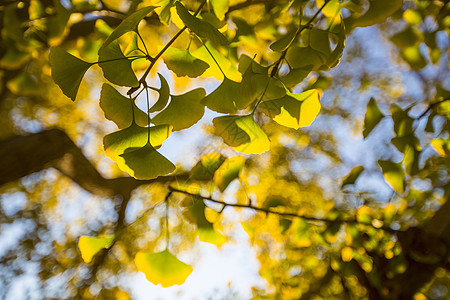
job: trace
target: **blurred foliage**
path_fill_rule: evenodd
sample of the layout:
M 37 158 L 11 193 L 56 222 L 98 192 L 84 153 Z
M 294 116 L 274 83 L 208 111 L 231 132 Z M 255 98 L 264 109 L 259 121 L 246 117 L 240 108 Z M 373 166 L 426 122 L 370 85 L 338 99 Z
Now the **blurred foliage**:
M 24 275 L 39 277 L 37 286 L 24 288 L 23 295 L 34 293 L 42 298 L 130 299 L 134 292 L 119 279 L 141 270 L 152 283 L 167 286 L 183 283 L 196 265 L 176 257 L 181 252 L 194 252 L 198 240 L 220 246 L 233 238 L 237 226 L 245 230 L 261 264 L 259 272 L 267 286 L 253 288 L 254 299 L 401 299 L 447 299 L 450 295 L 449 257 L 450 231 L 448 216 L 438 214 L 450 196 L 449 174 L 450 130 L 450 102 L 449 61 L 450 7 L 447 1 L 339 0 L 197 0 L 74 0 L 68 1 L 34 0 L 26 1 L 0 1 L 0 27 L 0 141 L 19 135 L 28 135 L 54 127 L 64 130 L 105 178 L 133 175 L 137 180 L 157 178 L 150 184 L 140 183 L 126 202 L 119 196 L 109 198 L 92 195 L 52 168 L 0 186 L 0 239 L 12 241 L 0 251 L 0 298 L 13 298 L 14 282 Z M 194 131 L 193 127 L 206 113 L 216 117 L 204 126 L 203 144 L 176 167 L 158 150 L 165 140 L 178 137 L 172 131 Z M 162 181 L 158 175 L 188 173 L 189 180 Z M 242 223 L 228 217 L 228 210 L 236 214 Z M 122 222 L 120 213 L 131 206 Z

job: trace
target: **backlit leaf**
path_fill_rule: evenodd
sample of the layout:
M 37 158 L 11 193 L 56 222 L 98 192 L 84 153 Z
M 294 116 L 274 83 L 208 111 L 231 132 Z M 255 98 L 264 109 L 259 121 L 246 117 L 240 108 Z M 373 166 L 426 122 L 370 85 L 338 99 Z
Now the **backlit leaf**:
M 175 4 L 179 16 L 187 27 L 197 35 L 202 38 L 205 38 L 211 41 L 213 44 L 226 45 L 228 44 L 228 40 L 213 26 L 209 23 L 201 20 L 191 14 L 178 0 Z
M 239 174 L 245 163 L 245 156 L 236 156 L 226 159 L 221 165 L 214 174 L 214 182 L 221 192 L 223 192 L 234 179 L 238 178 Z
M 368 103 L 364 121 L 364 125 L 363 136 L 364 138 L 368 138 L 367 137 L 384 116 L 379 109 L 374 98 L 371 98 Z
M 151 2 L 158 7 L 155 8 L 155 12 L 159 15 L 160 20 L 165 24 L 167 25 L 170 23 L 171 19 L 171 8 L 174 4 L 176 0 L 157 0 Z
M 197 77 L 203 74 L 205 70 L 209 68 L 209 64 L 195 57 L 187 50 L 183 50 L 172 47 L 168 48 L 163 56 L 164 61 L 169 69 L 176 73 L 178 77 L 187 76 L 193 78 Z
M 213 119 L 213 123 L 215 128 L 215 133 L 223 138 L 224 142 L 228 145 L 232 147 L 237 151 L 246 154 L 259 154 L 269 150 L 270 148 L 270 141 L 267 136 L 254 120 L 252 114 L 244 116 L 224 116 Z
M 51 48 L 49 58 L 52 71 L 52 77 L 56 84 L 59 86 L 63 93 L 74 102 L 80 85 L 84 75 L 89 68 L 93 64 L 84 61 L 68 53 L 60 48 L 55 47 Z
M 112 245 L 114 240 L 114 236 L 97 237 L 81 236 L 78 242 L 78 246 L 80 250 L 83 261 L 87 263 L 90 263 L 95 255 L 102 249 L 108 249 Z
M 440 138 L 436 139 L 433 139 L 430 144 L 433 148 L 439 155 L 443 157 L 447 157 L 450 153 L 450 139 L 445 139 Z
M 320 111 L 319 90 L 308 90 L 300 94 L 293 94 L 287 91 L 285 96 L 281 98 L 262 102 L 258 107 L 261 111 L 269 116 L 275 121 L 281 125 L 292 128 L 297 129 L 301 127 L 305 127 L 310 126 Z
M 222 83 L 211 93 L 205 97 L 202 101 L 208 108 L 217 112 L 222 113 L 232 114 L 237 112 L 238 108 L 239 101 L 240 95 L 240 84 L 225 77 Z
M 122 21 L 118 27 L 114 30 L 104 43 L 102 47 L 106 47 L 113 41 L 117 39 L 127 32 L 133 31 L 137 32 L 138 26 L 142 19 L 156 8 L 152 6 L 148 6 L 150 7 L 145 7 L 135 12 Z
M 392 188 L 398 193 L 402 194 L 405 190 L 405 175 L 401 163 L 396 163 L 389 161 L 379 160 L 378 163 L 382 169 L 383 174 L 385 178 L 385 179 Z
M 296 30 L 288 33 L 284 36 L 270 45 L 270 49 L 271 49 L 274 51 L 281 52 L 285 50 L 291 44 L 294 39 L 297 30 Z
M 161 124 L 169 124 L 173 126 L 173 130 L 176 131 L 191 127 L 201 119 L 204 113 L 204 107 L 201 102 L 205 95 L 205 90 L 201 88 L 198 88 L 181 95 L 171 96 L 171 101 L 167 107 L 152 119 L 152 123 L 156 125 Z
M 162 155 L 149 143 L 144 146 L 136 150 L 130 150 L 120 155 L 125 161 L 118 161 L 118 165 L 120 169 L 128 173 L 132 176 L 137 179 L 146 180 L 155 178 L 161 175 L 169 174 L 175 170 L 175 165 Z
M 199 162 L 191 169 L 192 179 L 197 180 L 212 180 L 216 171 L 223 163 L 226 159 L 224 156 L 216 152 L 211 152 L 213 153 L 208 153 L 202 156 Z
M 360 175 L 364 170 L 364 167 L 362 166 L 355 166 L 346 177 L 342 183 L 341 188 L 345 186 L 345 185 L 349 185 L 354 184 Z
M 134 87 L 140 85 L 133 70 L 131 65 L 132 61 L 125 57 L 122 52 L 119 44 L 117 41 L 113 41 L 107 46 L 100 49 L 98 53 L 99 55 L 99 65 L 102 69 L 106 79 L 115 84 L 123 86 Z
M 354 20 L 353 26 L 358 27 L 363 27 L 370 26 L 375 24 L 382 23 L 390 16 L 396 11 L 402 7 L 403 0 L 374 0 L 369 2 L 370 4 L 369 9 L 365 13 Z
M 135 100 L 126 97 L 122 95 L 114 88 L 110 85 L 105 83 L 102 87 L 100 98 L 100 106 L 104 113 L 106 118 L 116 123 L 120 129 L 128 127 L 132 124 L 134 113 L 134 119 L 136 123 L 140 126 L 148 126 L 148 116 L 135 105 Z
M 327 55 L 319 51 L 315 50 L 311 47 L 305 47 L 291 46 L 288 50 L 286 55 L 286 59 L 291 67 L 295 69 L 299 68 L 303 68 L 312 65 L 314 69 L 319 69 L 322 65 L 326 63 L 327 59 Z
M 210 0 L 211 5 L 215 14 L 219 20 L 220 20 L 224 19 L 225 15 L 225 14 L 228 10 L 229 4 L 229 0 Z
M 322 11 L 322 12 L 327 18 L 332 23 L 339 23 L 341 19 L 340 16 L 341 13 L 339 0 L 330 0 L 325 6 Z M 319 8 L 322 7 L 325 2 L 325 0 L 316 0 L 317 5 Z
M 188 276 L 190 275 L 193 270 L 191 266 L 179 260 L 166 249 L 164 251 L 155 253 L 143 252 L 138 252 L 135 258 L 135 262 L 137 269 L 145 274 L 147 279 L 155 285 L 160 284 L 164 287 L 172 286 L 176 284 L 179 285 L 183 284 Z
M 39 86 L 37 80 L 33 77 L 27 72 L 23 72 L 17 76 L 7 82 L 6 86 L 12 93 L 18 95 L 29 96 L 38 95 L 40 91 Z
M 151 107 L 149 111 L 150 113 L 162 110 L 167 104 L 170 94 L 170 89 L 168 84 L 166 80 L 162 75 L 158 73 L 158 74 L 161 84 L 160 88 L 158 90 L 159 95 L 158 99 L 155 104 Z

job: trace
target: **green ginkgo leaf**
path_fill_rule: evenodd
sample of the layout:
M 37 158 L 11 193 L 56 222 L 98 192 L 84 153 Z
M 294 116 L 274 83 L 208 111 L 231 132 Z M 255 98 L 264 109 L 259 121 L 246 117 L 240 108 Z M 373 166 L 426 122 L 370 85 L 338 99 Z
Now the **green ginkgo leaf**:
M 385 179 L 390 186 L 398 193 L 402 194 L 405 190 L 405 176 L 403 168 L 401 163 L 396 163 L 389 161 L 379 160 L 378 163 L 382 169 L 383 174 Z
M 325 16 L 332 23 L 338 23 L 340 22 L 341 10 L 339 0 L 328 0 L 326 5 L 323 7 L 322 12 Z M 325 2 L 325 0 L 316 0 L 316 3 L 319 8 L 323 6 Z
M 224 45 L 228 45 L 228 40 L 213 26 L 209 23 L 201 20 L 192 15 L 178 0 L 175 4 L 179 16 L 186 26 L 198 36 L 210 40 L 214 44 Z
M 403 0 L 374 0 L 369 2 L 370 4 L 369 8 L 365 13 L 354 20 L 352 25 L 355 27 L 364 27 L 371 26 L 376 24 L 383 23 L 390 16 L 396 11 L 402 7 Z
M 159 95 L 158 99 L 154 105 L 150 108 L 149 112 L 151 113 L 162 110 L 167 104 L 170 96 L 170 89 L 168 84 L 166 80 L 162 75 L 158 73 L 159 79 L 160 77 L 161 86 L 158 90 Z
M 104 77 L 113 83 L 118 85 L 131 87 L 135 87 L 139 85 L 139 83 L 133 70 L 131 65 L 132 61 L 124 56 L 120 47 L 119 43 L 117 41 L 113 41 L 107 46 L 100 49 L 98 53 L 99 55 L 99 66 L 103 69 Z
M 193 78 L 197 77 L 203 74 L 205 70 L 209 68 L 209 64 L 195 57 L 187 50 L 183 50 L 171 47 L 166 50 L 163 56 L 164 61 L 169 69 L 176 73 L 177 77 L 187 76 Z
M 78 242 L 78 246 L 80 250 L 83 261 L 87 263 L 90 263 L 95 255 L 102 249 L 107 249 L 111 247 L 114 241 L 114 236 L 97 237 L 81 236 Z
M 254 120 L 252 114 L 244 116 L 224 116 L 213 119 L 216 135 L 221 136 L 226 144 L 232 147 L 237 151 L 246 154 L 259 154 L 269 150 L 270 148 L 270 141 L 267 136 Z
M 326 63 L 327 59 L 327 55 L 310 47 L 305 47 L 291 46 L 288 50 L 286 55 L 286 59 L 291 67 L 295 69 L 299 68 L 303 68 L 312 65 L 314 70 L 319 69 L 322 65 Z
M 126 172 L 137 179 L 143 180 L 147 180 L 155 178 L 161 175 L 169 174 L 175 170 L 175 165 L 162 155 L 148 142 L 146 145 L 136 150 L 129 150 L 119 156 L 123 158 L 123 161 L 119 161 L 117 162 L 120 169 Z
M 379 109 L 374 98 L 371 98 L 368 103 L 364 121 L 364 124 L 363 137 L 366 138 L 380 121 L 384 118 L 384 116 Z
M 310 126 L 320 111 L 319 91 L 316 89 L 308 90 L 300 94 L 293 94 L 287 90 L 285 96 L 281 98 L 262 102 L 259 106 L 260 110 L 281 125 L 292 128 L 297 129 L 301 127 L 305 127 Z
M 192 180 L 212 180 L 216 171 L 223 163 L 226 159 L 222 154 L 215 152 L 211 152 L 213 153 L 208 153 L 202 156 L 200 160 L 191 170 Z
M 274 51 L 281 52 L 285 50 L 286 48 L 290 46 L 296 36 L 297 29 L 288 33 L 281 38 L 270 45 L 270 49 L 271 49 Z
M 352 169 L 343 181 L 341 187 L 342 188 L 347 185 L 349 185 L 354 184 L 359 177 L 362 172 L 364 171 L 364 167 L 362 166 L 357 166 Z
M 145 274 L 147 279 L 155 285 L 160 284 L 164 287 L 172 286 L 176 284 L 179 285 L 183 284 L 188 276 L 192 273 L 193 269 L 191 266 L 179 260 L 166 249 L 164 251 L 155 253 L 143 252 L 138 252 L 135 258 L 135 262 L 137 269 Z
M 54 47 L 50 49 L 50 54 L 49 56 L 52 73 L 52 77 L 56 84 L 59 86 L 63 93 L 73 101 L 75 101 L 78 90 L 84 75 L 89 68 L 93 65 L 93 63 L 89 63 L 82 60 L 68 53 L 60 48 Z
M 102 48 L 107 47 L 110 43 L 119 38 L 124 34 L 128 32 L 133 31 L 137 32 L 138 28 L 138 25 L 142 19 L 156 8 L 152 6 L 148 6 L 141 9 L 135 12 L 122 21 L 119 26 L 115 29 L 103 44 Z
M 155 7 L 155 11 L 159 16 L 160 20 L 166 25 L 170 25 L 169 24 L 171 20 L 171 13 L 170 8 L 174 5 L 175 1 L 176 0 L 156 0 L 151 2 L 158 7 L 156 9 Z
M 214 174 L 214 182 L 221 192 L 223 192 L 234 179 L 238 178 L 239 174 L 243 167 L 245 163 L 245 156 L 235 156 L 225 160 L 222 165 L 218 168 Z
M 211 5 L 215 14 L 219 20 L 223 20 L 225 16 L 225 14 L 228 10 L 229 6 L 229 0 L 210 0 Z
M 128 127 L 132 124 L 133 120 L 133 116 L 136 123 L 140 126 L 148 126 L 148 116 L 135 105 L 135 100 L 126 97 L 122 95 L 113 87 L 105 82 L 102 87 L 100 98 L 100 106 L 104 113 L 106 118 L 112 121 L 117 124 L 120 129 Z
M 173 130 L 176 131 L 191 127 L 201 119 L 204 113 L 204 106 L 201 102 L 205 95 L 205 90 L 201 88 L 198 88 L 181 95 L 171 96 L 171 101 L 167 107 L 152 119 L 152 123 L 156 125 L 161 124 L 169 124 L 173 126 Z
M 238 109 L 238 104 L 242 101 L 239 101 L 240 95 L 240 84 L 225 77 L 224 78 L 223 82 L 211 93 L 201 101 L 210 109 L 217 112 L 231 114 L 236 113 Z

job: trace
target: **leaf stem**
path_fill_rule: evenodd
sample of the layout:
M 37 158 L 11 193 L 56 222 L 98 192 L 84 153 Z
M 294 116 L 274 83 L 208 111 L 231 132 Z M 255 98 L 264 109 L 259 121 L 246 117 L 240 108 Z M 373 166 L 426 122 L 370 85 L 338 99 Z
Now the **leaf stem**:
M 264 90 L 260 98 L 253 109 L 251 114 L 253 115 L 255 113 L 258 106 L 262 101 L 265 94 L 268 88 L 270 81 L 273 78 L 269 78 L 269 80 L 268 80 Z
M 133 60 L 131 61 L 138 59 L 147 58 L 147 56 L 134 55 L 134 56 L 125 57 L 117 58 L 101 61 L 99 61 L 91 63 L 93 65 L 97 64 L 104 63 L 112 62 L 126 59 Z
M 205 48 L 214 61 L 225 78 L 227 78 L 227 77 L 217 61 L 209 49 L 203 41 L 201 40 Z
M 150 113 L 150 102 L 149 97 L 148 86 L 145 86 L 146 96 L 147 108 L 148 126 L 148 141 L 147 141 L 151 146 L 150 137 L 150 124 L 151 120 Z
M 169 248 L 170 239 L 169 220 L 169 199 L 172 193 L 172 190 L 170 190 L 168 194 L 166 196 L 164 201 L 166 205 L 165 215 L 165 219 L 166 237 L 166 250 L 170 249 Z
M 138 31 L 136 31 L 136 32 L 144 47 L 145 51 L 148 57 L 149 56 L 150 56 L 149 52 L 144 41 L 142 37 Z

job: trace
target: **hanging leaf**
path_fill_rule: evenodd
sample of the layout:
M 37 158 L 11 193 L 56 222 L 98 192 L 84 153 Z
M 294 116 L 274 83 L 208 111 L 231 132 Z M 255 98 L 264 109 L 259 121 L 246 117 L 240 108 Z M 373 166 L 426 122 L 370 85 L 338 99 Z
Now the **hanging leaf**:
M 169 174 L 175 170 L 175 165 L 162 155 L 149 143 L 141 148 L 134 150 L 131 149 L 120 155 L 124 159 L 123 163 L 118 162 L 119 168 L 132 176 L 137 179 L 143 180 L 147 180 L 155 178 L 161 175 Z
M 139 126 L 133 122 L 130 127 L 109 134 L 104 137 L 103 142 L 106 155 L 119 164 L 123 164 L 123 158 L 119 156 L 125 152 L 138 149 L 145 146 L 148 141 L 148 128 Z M 170 125 L 164 124 L 150 127 L 150 143 L 154 148 L 158 148 L 168 137 L 171 133 L 172 129 Z
M 149 112 L 151 113 L 162 110 L 167 104 L 170 94 L 170 89 L 168 84 L 165 78 L 159 73 L 158 74 L 161 84 L 161 86 L 158 91 L 159 93 L 159 97 L 155 104 L 150 108 Z
M 349 185 L 354 184 L 360 175 L 364 170 L 364 167 L 362 166 L 355 166 L 346 177 L 342 183 L 341 187 L 342 189 L 345 185 Z
M 403 58 L 410 66 L 413 70 L 418 70 L 422 69 L 427 65 L 427 61 L 421 52 L 419 46 L 412 46 L 404 49 L 400 52 Z
M 138 28 L 138 25 L 141 21 L 146 16 L 156 8 L 152 6 L 148 6 L 141 9 L 135 12 L 122 21 L 119 26 L 115 29 L 103 44 L 102 48 L 107 47 L 110 43 L 119 38 L 124 34 L 128 32 L 133 31 L 137 32 Z
M 288 46 L 290 46 L 294 39 L 296 35 L 297 30 L 295 30 L 290 32 L 285 35 L 280 39 L 271 44 L 270 47 L 273 51 L 280 52 L 284 51 Z
M 221 192 L 223 192 L 234 179 L 238 178 L 239 174 L 243 167 L 245 163 L 245 156 L 235 156 L 225 160 L 222 165 L 218 168 L 214 174 L 214 182 Z
M 208 153 L 202 156 L 200 160 L 191 170 L 191 178 L 194 180 L 212 180 L 216 171 L 223 163 L 227 158 L 216 152 L 211 152 L 213 153 Z
M 201 101 L 210 109 L 217 112 L 222 113 L 232 114 L 237 112 L 239 105 L 242 101 L 240 101 L 240 84 L 225 77 L 224 78 L 223 82 L 211 93 Z
M 215 245 L 220 246 L 227 240 L 223 235 L 218 233 L 214 228 L 213 223 L 208 221 L 205 215 L 205 210 L 206 206 L 203 200 L 191 198 L 188 204 L 189 210 L 190 215 L 197 225 L 198 233 L 200 241 L 207 242 Z
M 111 247 L 114 241 L 114 236 L 97 237 L 81 236 L 78 242 L 78 246 L 80 250 L 83 261 L 87 263 L 90 263 L 95 255 L 102 249 L 107 249 Z
M 224 45 L 228 45 L 228 40 L 213 26 L 209 23 L 201 20 L 192 15 L 178 0 L 175 4 L 178 14 L 186 26 L 198 36 L 210 40 L 214 44 Z
M 139 86 L 139 83 L 133 70 L 131 65 L 132 61 L 125 57 L 122 52 L 119 43 L 116 41 L 112 41 L 108 46 L 100 48 L 99 53 L 99 65 L 102 69 L 106 79 L 115 84 L 123 86 L 134 87 Z
M 286 59 L 291 67 L 295 69 L 300 68 L 304 68 L 312 65 L 314 70 L 318 69 L 327 62 L 327 55 L 319 51 L 315 50 L 311 47 L 305 47 L 291 46 L 288 50 L 286 55 Z
M 331 0 L 329 1 L 328 1 L 324 8 L 323 7 L 322 12 L 329 21 L 331 23 L 339 23 L 341 20 L 341 12 L 339 0 Z M 325 2 L 325 0 L 316 0 L 316 3 L 319 8 L 323 6 Z
M 174 286 L 175 284 L 180 285 L 184 283 L 187 277 L 191 274 L 193 270 L 191 266 L 179 260 L 166 249 L 165 251 L 154 253 L 142 252 L 138 252 L 135 258 L 135 262 L 137 269 L 145 274 L 147 279 L 155 285 L 160 284 L 164 287 Z
M 369 2 L 370 4 L 369 8 L 365 13 L 354 20 L 352 25 L 355 27 L 366 27 L 385 22 L 387 18 L 391 16 L 396 11 L 402 7 L 403 0 L 374 0 Z
M 128 127 L 132 124 L 134 114 L 134 119 L 138 126 L 148 126 L 148 116 L 136 106 L 134 99 L 127 98 L 122 95 L 114 88 L 110 84 L 105 83 L 102 87 L 100 98 L 100 105 L 107 119 L 115 122 L 120 129 Z
M 173 130 L 176 131 L 191 127 L 201 119 L 204 113 L 204 107 L 201 102 L 205 95 L 205 90 L 201 88 L 198 88 L 181 95 L 171 96 L 171 101 L 167 107 L 152 119 L 152 123 L 156 125 L 161 124 L 169 124 L 173 126 Z
M 424 39 L 423 35 L 420 30 L 415 27 L 410 26 L 405 29 L 393 35 L 390 39 L 396 46 L 402 49 L 405 48 L 412 46 L 416 46 L 420 44 L 423 40 Z
M 364 138 L 368 138 L 367 137 L 384 116 L 379 109 L 374 98 L 371 98 L 368 103 L 364 121 L 364 125 L 363 136 Z
M 262 95 L 264 91 L 268 81 L 270 80 L 269 73 L 269 68 L 262 66 L 256 62 L 251 58 L 244 54 L 240 56 L 239 63 L 239 71 L 243 74 L 242 77 L 240 93 L 240 105 L 239 110 L 246 107 L 255 101 Z
M 205 43 L 206 47 L 203 45 L 191 53 L 194 56 L 208 63 L 210 67 L 203 73 L 203 77 L 213 77 L 221 81 L 223 80 L 223 75 L 219 68 L 217 65 L 218 63 L 229 79 L 240 82 L 241 78 L 241 74 L 237 70 L 235 66 L 231 63 L 229 59 L 225 57 L 208 41 Z M 212 53 L 213 59 L 206 48 L 207 46 L 209 50 Z
M 259 154 L 269 150 L 270 148 L 270 142 L 267 136 L 253 119 L 253 115 L 252 114 L 244 116 L 224 116 L 213 119 L 213 123 L 215 128 L 215 133 L 223 138 L 225 143 L 233 148 L 237 151 L 246 154 Z
M 389 161 L 379 160 L 378 163 L 382 169 L 383 174 L 385 178 L 385 179 L 392 188 L 398 193 L 402 194 L 405 190 L 405 176 L 401 163 L 396 163 Z
M 297 129 L 304 127 L 310 126 L 320 111 L 319 91 L 315 89 L 311 90 L 308 90 L 300 94 L 293 94 L 287 90 L 285 96 L 281 98 L 262 102 L 258 108 L 264 113 L 281 125 L 292 128 Z
M 225 16 L 225 14 L 228 10 L 229 6 L 229 0 L 210 0 L 211 5 L 215 14 L 219 20 L 223 20 Z
M 404 151 L 404 156 L 403 163 L 405 171 L 409 176 L 413 176 L 418 174 L 419 172 L 419 161 L 421 152 L 416 150 L 415 147 L 408 145 Z
M 171 20 L 171 8 L 174 4 L 176 0 L 155 0 L 151 2 L 156 6 L 155 11 L 159 16 L 160 20 L 166 25 L 170 25 L 169 24 Z
M 73 101 L 75 101 L 76 96 L 83 77 L 86 72 L 93 64 L 89 63 L 77 58 L 63 50 L 60 48 L 54 47 L 50 49 L 50 53 L 49 57 L 52 73 L 52 77 L 56 84 L 59 86 L 63 93 Z
M 209 64 L 195 57 L 187 50 L 183 50 L 171 47 L 166 50 L 163 56 L 164 61 L 169 69 L 174 72 L 175 72 L 178 77 L 187 76 L 193 78 L 197 77 L 203 74 L 205 70 L 209 68 Z

